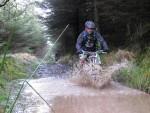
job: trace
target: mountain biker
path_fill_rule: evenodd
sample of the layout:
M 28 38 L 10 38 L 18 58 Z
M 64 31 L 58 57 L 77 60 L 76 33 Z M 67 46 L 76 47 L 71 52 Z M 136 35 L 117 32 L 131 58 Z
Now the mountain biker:
M 85 24 L 85 30 L 79 34 L 79 35 L 77 39 L 76 45 L 77 53 L 81 55 L 83 50 L 86 51 L 92 52 L 96 52 L 98 50 L 108 51 L 109 50 L 108 46 L 106 42 L 100 33 L 96 31 L 96 27 L 94 22 L 89 20 L 90 21 L 86 21 Z M 87 57 L 85 56 L 81 56 L 80 59 Z M 98 48 L 98 43 L 101 46 L 99 47 Z

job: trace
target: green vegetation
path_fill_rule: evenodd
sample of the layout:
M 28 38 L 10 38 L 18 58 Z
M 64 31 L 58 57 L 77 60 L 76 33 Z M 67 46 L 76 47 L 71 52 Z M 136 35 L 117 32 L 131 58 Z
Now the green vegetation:
M 73 51 L 75 45 L 76 39 L 80 31 L 83 30 L 84 24 L 85 21 L 90 19 L 95 21 L 99 30 L 104 37 L 111 49 L 112 47 L 116 48 L 120 47 L 134 49 L 134 54 L 131 52 L 119 50 L 120 51 L 114 51 L 108 54 L 101 55 L 101 58 L 104 65 L 111 65 L 115 62 L 120 62 L 124 59 L 127 59 L 132 62 L 130 66 L 126 69 L 122 69 L 116 78 L 114 79 L 123 83 L 133 88 L 139 89 L 148 93 L 150 93 L 150 48 L 144 49 L 150 46 L 150 21 L 149 17 L 150 13 L 149 8 L 150 0 L 107 0 L 100 0 L 102 1 L 94 0 L 75 0 L 77 1 L 71 0 L 46 0 L 41 4 L 34 0 L 21 0 L 21 3 L 18 3 L 19 0 L 7 0 L 7 4 L 1 5 L 0 3 L 0 102 L 6 101 L 8 93 L 7 89 L 8 83 L 13 80 L 20 79 L 24 78 L 28 76 L 30 71 L 37 66 L 36 62 L 32 56 L 28 56 L 28 54 L 20 54 L 22 59 L 16 59 L 13 55 L 20 52 L 23 53 L 37 53 L 42 56 L 44 53 L 43 48 L 46 50 L 52 46 L 46 47 L 46 40 L 51 41 L 50 36 L 54 42 L 60 33 L 68 23 L 70 24 L 69 28 L 61 38 L 60 37 L 59 43 L 55 49 L 58 49 L 59 57 L 67 53 L 68 55 L 62 57 L 56 62 L 64 63 L 68 63 L 73 64 L 72 55 L 70 55 Z M 54 52 L 52 49 L 46 59 L 46 63 L 49 62 L 53 62 L 55 58 Z M 38 6 L 42 7 L 46 13 L 40 12 L 38 9 L 37 13 L 41 13 L 44 15 L 38 15 L 34 9 L 34 8 Z M 98 11 L 93 11 L 94 8 Z
M 101 54 L 100 57 L 101 60 L 103 65 L 111 65 L 116 61 L 116 57 L 115 56 L 116 52 L 112 51 L 114 52 L 110 52 L 109 54 Z
M 29 74 L 27 71 L 27 66 L 34 67 L 38 64 L 29 62 L 28 66 L 25 62 L 24 62 L 15 58 L 7 54 L 14 52 L 25 52 L 32 53 L 36 51 L 39 48 L 43 47 L 44 44 L 45 46 L 44 31 L 43 26 L 34 11 L 35 4 L 31 3 L 25 4 L 21 7 L 20 4 L 15 1 L 11 0 L 6 5 L 0 8 L 0 101 L 5 100 L 7 96 L 7 92 L 6 90 L 7 84 L 11 81 L 16 79 L 20 79 L 25 77 Z M 27 58 L 28 60 L 28 55 Z
M 148 48 L 145 53 L 140 53 L 142 54 L 137 55 L 137 57 L 135 61 L 135 62 L 132 63 L 132 65 L 125 69 L 122 69 L 115 79 L 120 82 L 127 85 L 128 86 L 132 87 L 133 88 L 139 89 L 148 93 L 150 93 L 150 48 Z
M 15 59 L 10 56 L 9 56 L 7 57 L 6 57 L 3 71 L 1 73 L 2 77 L 3 75 L 5 79 L 8 80 L 13 80 L 19 78 L 25 77 L 26 76 L 25 72 L 24 68 L 25 69 L 24 65 L 20 63 L 20 62 L 15 60 Z
M 9 83 L 13 80 L 20 79 L 24 78 L 28 76 L 30 71 L 37 65 L 36 61 L 33 61 L 35 58 L 29 54 L 19 54 L 15 56 L 17 52 L 26 53 L 24 52 L 31 53 L 35 53 L 40 47 L 41 51 L 44 46 L 46 41 L 45 37 L 45 33 L 44 26 L 38 17 L 34 10 L 35 6 L 34 2 L 30 2 L 32 1 L 18 3 L 18 2 L 14 0 L 10 0 L 4 6 L 0 7 L 0 107 L 1 109 L 1 104 L 5 105 L 5 102 L 8 97 L 8 83 Z
M 129 66 L 126 68 L 121 69 L 116 75 L 113 79 L 130 87 L 138 89 L 145 92 L 150 93 L 150 48 L 148 48 L 142 51 L 143 52 L 136 53 L 136 55 L 131 52 L 123 50 L 114 51 L 109 53 L 110 54 L 101 55 L 101 57 L 103 65 L 111 65 L 118 62 L 125 61 L 124 59 L 127 59 L 129 62 Z
M 103 66 L 104 65 L 107 65 L 108 66 L 118 62 L 121 62 L 126 60 L 131 61 L 133 60 L 135 56 L 134 53 L 127 50 L 123 50 L 119 49 L 120 50 L 115 51 L 117 50 L 113 50 L 112 52 L 105 54 L 101 54 L 100 57 L 102 61 Z
M 0 100 L 1 102 L 5 100 L 6 100 L 6 99 L 8 95 L 7 96 L 7 92 L 6 90 L 8 86 L 7 87 L 7 82 L 8 84 L 11 80 L 20 79 L 25 77 L 29 74 L 25 71 L 27 71 L 25 65 L 23 64 L 19 61 L 10 56 L 6 56 L 6 57 L 5 61 L 3 65 L 3 69 L 0 74 Z M 1 57 L 0 60 L 2 60 Z
M 10 85 L 9 83 L 12 83 L 12 80 L 23 79 L 28 77 L 35 68 L 39 62 L 37 59 L 34 58 L 37 58 L 29 54 L 21 53 L 23 54 L 14 54 L 6 55 L 5 60 L 2 65 L 2 57 L 0 57 L 0 63 L 2 67 L 3 65 L 3 69 L 0 72 L 0 106 L 4 106 L 6 105 L 6 101 L 9 95 Z
M 0 9 L 0 48 L 1 50 L 1 46 L 2 46 L 10 40 L 11 44 L 10 42 L 9 50 L 16 52 L 31 52 L 29 53 L 35 52 L 37 48 L 41 48 L 45 43 L 44 33 L 44 29 L 41 27 L 45 27 L 44 26 L 40 21 L 34 11 L 34 9 L 35 5 L 31 3 L 25 4 L 21 7 L 22 6 L 18 3 L 14 1 L 10 1 L 9 3 Z

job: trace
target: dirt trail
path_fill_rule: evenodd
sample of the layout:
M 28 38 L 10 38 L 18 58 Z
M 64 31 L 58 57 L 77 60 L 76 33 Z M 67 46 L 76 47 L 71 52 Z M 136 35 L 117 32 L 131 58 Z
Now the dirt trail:
M 58 79 L 54 77 L 48 77 L 44 78 L 41 78 L 33 80 L 29 82 L 53 108 L 55 112 L 56 113 L 149 113 L 150 111 L 150 97 L 149 95 L 139 91 L 132 89 L 126 87 L 121 85 L 118 83 L 112 81 L 108 86 L 102 89 L 97 89 L 86 87 L 82 87 L 74 83 L 70 82 L 70 80 L 66 79 Z M 52 112 L 49 107 L 45 104 L 43 100 L 39 98 L 39 97 L 30 87 L 26 87 L 23 92 L 21 97 L 16 106 L 15 105 L 14 113 L 52 113 Z

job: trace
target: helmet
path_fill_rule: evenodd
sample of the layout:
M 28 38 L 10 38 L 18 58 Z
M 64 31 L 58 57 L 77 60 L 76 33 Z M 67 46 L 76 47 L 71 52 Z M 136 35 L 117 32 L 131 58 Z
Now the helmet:
M 85 24 L 86 29 L 87 28 L 93 29 L 97 28 L 95 26 L 95 23 L 92 21 L 86 21 Z

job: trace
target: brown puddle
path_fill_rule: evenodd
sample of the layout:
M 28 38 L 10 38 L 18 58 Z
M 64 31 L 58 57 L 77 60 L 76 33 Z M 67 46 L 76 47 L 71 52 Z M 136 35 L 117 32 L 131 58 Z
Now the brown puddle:
M 40 94 L 53 108 L 55 112 L 56 113 L 150 113 L 150 97 L 149 95 L 137 90 L 132 89 L 121 85 L 115 82 L 111 82 L 109 86 L 108 86 L 103 89 L 95 89 L 87 87 L 82 87 L 72 83 L 70 81 L 66 80 L 59 79 L 45 78 L 41 78 L 43 79 L 39 79 L 30 81 L 30 83 Z M 21 98 L 21 99 L 15 107 L 14 112 L 12 113 L 18 113 L 16 112 L 23 113 L 52 113 L 54 112 L 50 112 L 50 109 L 44 102 L 30 87 L 26 87 L 23 93 L 25 99 Z
M 73 96 L 61 97 L 57 97 L 54 102 L 53 106 L 55 113 L 150 113 L 150 96 L 148 95 L 117 95 L 113 96 L 108 94 L 104 95 L 96 96 Z

